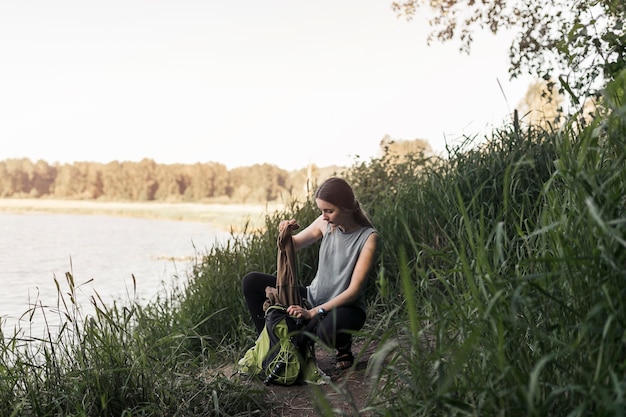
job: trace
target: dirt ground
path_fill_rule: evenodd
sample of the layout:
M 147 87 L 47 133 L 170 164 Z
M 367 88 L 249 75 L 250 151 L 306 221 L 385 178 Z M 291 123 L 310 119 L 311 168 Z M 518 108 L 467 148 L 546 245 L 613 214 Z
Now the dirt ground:
M 377 347 L 372 344 L 364 345 L 355 341 L 353 352 L 355 356 L 355 364 L 352 368 L 345 370 L 336 370 L 335 365 L 335 359 L 333 354 L 321 349 L 316 349 L 316 358 L 318 366 L 330 379 L 329 383 L 316 386 L 308 385 L 299 385 L 287 387 L 276 385 L 265 386 L 267 402 L 271 407 L 271 413 L 268 417 L 313 417 L 321 415 L 315 407 L 315 395 L 318 387 L 329 401 L 334 411 L 333 415 L 360 416 L 370 416 L 367 412 L 362 411 L 368 404 L 371 398 L 371 383 L 367 371 L 368 362 Z

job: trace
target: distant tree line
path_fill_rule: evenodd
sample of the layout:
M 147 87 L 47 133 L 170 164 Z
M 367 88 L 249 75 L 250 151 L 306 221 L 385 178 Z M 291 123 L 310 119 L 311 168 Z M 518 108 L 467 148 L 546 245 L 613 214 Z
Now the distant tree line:
M 331 166 L 321 168 L 313 165 L 294 171 L 288 171 L 271 164 L 261 164 L 231 169 L 220 163 L 213 162 L 189 164 L 157 164 L 154 160 L 144 159 L 138 162 L 114 161 L 107 163 L 88 162 L 60 163 L 50 164 L 43 160 L 32 162 L 29 158 L 0 160 L 0 198 L 42 198 L 76 200 L 125 201 L 243 203 L 288 202 L 307 195 L 322 180 L 332 175 L 340 174 L 347 167 Z M 395 141 L 386 135 L 380 142 L 382 154 L 401 156 L 416 151 L 431 151 L 428 142 L 419 139 L 411 141 L 401 140 Z
M 320 175 L 330 175 L 341 167 L 328 167 L 321 169 L 314 166 L 295 171 L 287 171 L 271 164 L 262 164 L 228 170 L 225 165 L 213 162 L 189 164 L 158 164 L 149 158 L 136 162 L 123 162 L 113 161 L 108 163 L 78 162 L 69 164 L 49 163 L 42 160 L 34 162 L 26 158 L 0 161 L 0 198 L 43 198 L 76 200 L 190 202 L 252 203 L 277 201 L 290 195 L 302 195 L 306 190 L 307 181 L 316 181 Z

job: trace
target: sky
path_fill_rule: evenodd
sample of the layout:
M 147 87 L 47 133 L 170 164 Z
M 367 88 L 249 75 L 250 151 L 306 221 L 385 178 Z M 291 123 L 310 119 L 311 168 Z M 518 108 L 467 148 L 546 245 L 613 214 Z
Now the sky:
M 510 114 L 525 94 L 531 79 L 510 80 L 508 73 L 508 50 L 511 36 L 478 33 L 470 55 L 460 54 L 458 42 L 426 44 L 429 27 L 423 14 L 408 22 L 391 10 L 391 0 L 245 0 L 231 1 L 201 0 L 0 0 L 0 160 L 23 157 L 50 163 L 138 161 L 148 157 L 161 164 L 219 162 L 231 168 L 268 163 L 290 170 L 308 166 L 351 165 L 378 155 L 381 141 L 386 135 L 395 140 L 425 139 L 435 153 L 445 155 L 446 145 L 454 146 L 465 136 L 480 138 L 511 119 Z

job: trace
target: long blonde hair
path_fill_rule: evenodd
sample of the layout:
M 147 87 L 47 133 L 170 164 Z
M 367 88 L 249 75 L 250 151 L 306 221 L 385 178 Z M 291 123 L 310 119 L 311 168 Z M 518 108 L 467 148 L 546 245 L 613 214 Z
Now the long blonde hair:
M 331 177 L 326 180 L 320 185 L 315 194 L 315 197 L 328 202 L 343 210 L 352 212 L 356 222 L 362 226 L 374 227 L 369 218 L 360 205 L 359 201 L 356 198 L 353 189 L 344 179 L 337 177 Z

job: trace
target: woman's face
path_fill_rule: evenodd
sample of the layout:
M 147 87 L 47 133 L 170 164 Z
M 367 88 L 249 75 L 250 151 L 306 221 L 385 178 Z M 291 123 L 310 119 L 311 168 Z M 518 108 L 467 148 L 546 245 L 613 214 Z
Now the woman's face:
M 322 213 L 323 219 L 333 226 L 341 226 L 345 224 L 349 216 L 349 213 L 330 203 L 324 200 L 317 198 L 316 203 L 318 207 Z

